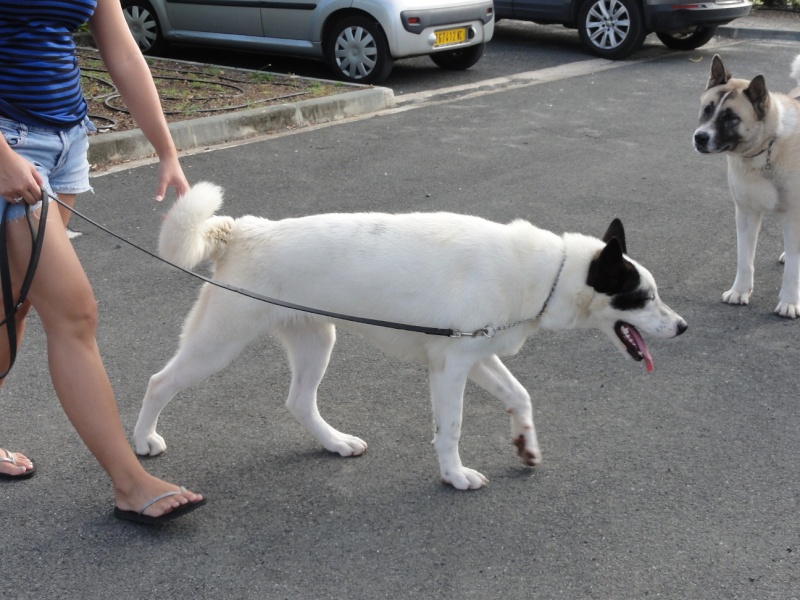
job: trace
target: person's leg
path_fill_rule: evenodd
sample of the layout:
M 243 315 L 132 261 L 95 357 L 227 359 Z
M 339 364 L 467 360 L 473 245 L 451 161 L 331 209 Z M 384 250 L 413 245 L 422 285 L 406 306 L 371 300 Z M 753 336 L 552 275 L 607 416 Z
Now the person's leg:
M 58 206 L 58 210 L 65 227 L 67 227 L 69 221 L 72 213 L 69 209 L 57 203 L 53 204 Z M 77 194 L 69 194 L 59 193 L 58 198 L 70 208 L 74 207 Z
M 21 346 L 27 317 L 31 308 L 31 303 L 27 298 L 18 309 L 15 314 L 16 337 L 17 343 L 17 352 Z M 5 370 L 8 364 L 10 355 L 10 350 L 7 343 L 0 342 L 0 368 Z M 50 208 L 57 205 L 65 228 L 69 219 L 71 212 L 57 203 L 51 203 Z M 66 203 L 71 207 L 75 204 L 76 194 L 59 194 L 59 199 Z M 0 326 L 0 339 L 8 340 L 5 329 L 6 325 Z M 0 388 L 3 385 L 5 378 L 0 378 Z
M 96 303 L 88 280 L 69 240 L 59 213 L 51 212 L 48 217 L 44 241 L 37 271 L 29 293 L 29 299 L 40 317 L 47 339 L 48 360 L 52 382 L 65 412 L 81 438 L 112 480 L 117 504 L 120 509 L 137 511 L 152 498 L 166 492 L 175 491 L 177 487 L 152 476 L 143 469 L 129 445 L 121 425 L 113 393 L 100 356 L 95 337 L 97 318 Z M 27 223 L 23 221 L 8 223 L 9 254 L 15 283 L 21 281 L 30 255 L 31 241 Z M 199 502 L 203 496 L 187 491 L 156 502 L 147 509 L 146 515 L 157 517 L 190 502 Z

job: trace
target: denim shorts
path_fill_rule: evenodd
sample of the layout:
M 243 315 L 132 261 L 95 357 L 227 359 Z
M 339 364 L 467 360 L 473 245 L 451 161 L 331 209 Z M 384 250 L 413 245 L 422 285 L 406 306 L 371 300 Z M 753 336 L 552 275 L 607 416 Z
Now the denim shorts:
M 82 123 L 65 130 L 28 125 L 0 117 L 0 131 L 11 148 L 34 165 L 42 178 L 45 190 L 53 194 L 78 194 L 92 189 L 89 180 L 88 150 L 89 146 L 88 134 L 97 131 L 87 116 Z M 9 222 L 21 218 L 25 213 L 24 202 L 10 205 L 8 216 Z M 8 203 L 5 198 L 0 197 L 0 220 Z

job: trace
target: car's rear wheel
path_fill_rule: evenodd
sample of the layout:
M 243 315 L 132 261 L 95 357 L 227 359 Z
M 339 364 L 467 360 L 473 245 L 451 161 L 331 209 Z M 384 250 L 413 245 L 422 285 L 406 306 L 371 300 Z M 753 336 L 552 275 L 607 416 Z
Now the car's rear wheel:
M 330 66 L 339 78 L 349 82 L 365 84 L 377 83 L 386 79 L 392 70 L 393 62 L 384 33 L 374 20 L 363 16 L 351 16 L 338 21 L 330 29 L 325 42 L 324 55 Z
M 434 53 L 430 55 L 432 61 L 441 68 L 451 70 L 465 70 L 476 64 L 484 52 L 485 44 L 482 43 L 464 48 Z
M 122 0 L 121 4 L 126 21 L 130 30 L 142 53 L 152 55 L 157 55 L 165 52 L 167 44 L 164 39 L 162 29 L 157 16 L 150 3 L 145 0 Z
M 621 59 L 641 48 L 646 35 L 641 8 L 637 0 L 587 0 L 582 6 L 579 12 L 577 27 L 582 44 L 595 55 L 610 59 Z
M 670 49 L 679 50 L 693 50 L 704 45 L 712 39 L 716 32 L 716 26 L 703 26 L 701 25 L 689 30 L 671 33 L 661 32 L 656 32 L 656 35 L 661 42 Z

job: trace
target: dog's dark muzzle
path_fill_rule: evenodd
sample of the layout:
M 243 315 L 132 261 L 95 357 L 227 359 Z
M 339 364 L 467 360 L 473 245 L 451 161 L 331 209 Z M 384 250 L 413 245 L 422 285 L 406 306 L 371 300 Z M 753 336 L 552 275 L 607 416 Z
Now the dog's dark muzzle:
M 704 153 L 709 153 L 708 145 L 710 141 L 710 136 L 707 132 L 701 131 L 696 131 L 693 140 L 695 149 L 699 152 Z

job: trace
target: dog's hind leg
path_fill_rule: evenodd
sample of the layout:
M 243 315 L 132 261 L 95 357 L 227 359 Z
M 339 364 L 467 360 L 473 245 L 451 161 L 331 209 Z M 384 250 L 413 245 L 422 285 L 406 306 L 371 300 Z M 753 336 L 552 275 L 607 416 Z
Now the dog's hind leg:
M 230 308 L 230 303 L 220 296 L 211 294 L 205 290 L 187 319 L 179 350 L 163 369 L 151 377 L 134 431 L 133 439 L 136 453 L 142 455 L 158 455 L 166 449 L 166 444 L 162 436 L 156 432 L 157 421 L 162 410 L 176 394 L 220 371 L 236 357 L 247 344 L 266 332 L 266 326 L 255 318 L 244 318 L 221 326 L 219 315 Z M 219 306 L 218 302 L 225 302 L 224 308 Z
M 792 319 L 800 317 L 800 216 L 786 215 L 783 225 L 784 239 L 784 270 L 778 304 L 775 311 L 778 315 Z
M 286 406 L 295 418 L 310 431 L 315 438 L 329 451 L 345 456 L 355 456 L 363 454 L 367 448 L 367 443 L 357 437 L 340 432 L 328 424 L 320 415 L 317 403 L 317 390 L 326 370 L 335 339 L 335 329 L 332 324 L 310 319 L 301 319 L 276 329 L 275 333 L 285 346 L 292 370 L 292 379 Z
M 488 479 L 477 471 L 463 466 L 460 459 L 458 447 L 461 432 L 463 409 L 463 397 L 469 366 L 460 364 L 456 357 L 449 357 L 441 361 L 441 366 L 431 363 L 430 370 L 431 398 L 434 417 L 435 433 L 433 443 L 438 455 L 441 476 L 444 482 L 460 490 L 479 489 L 488 483 Z
M 541 454 L 533 420 L 531 400 L 528 393 L 495 354 L 482 360 L 472 368 L 469 374 L 469 379 L 495 397 L 502 401 L 511 417 L 512 441 L 517 448 L 519 455 L 524 463 L 531 466 L 541 464 Z

